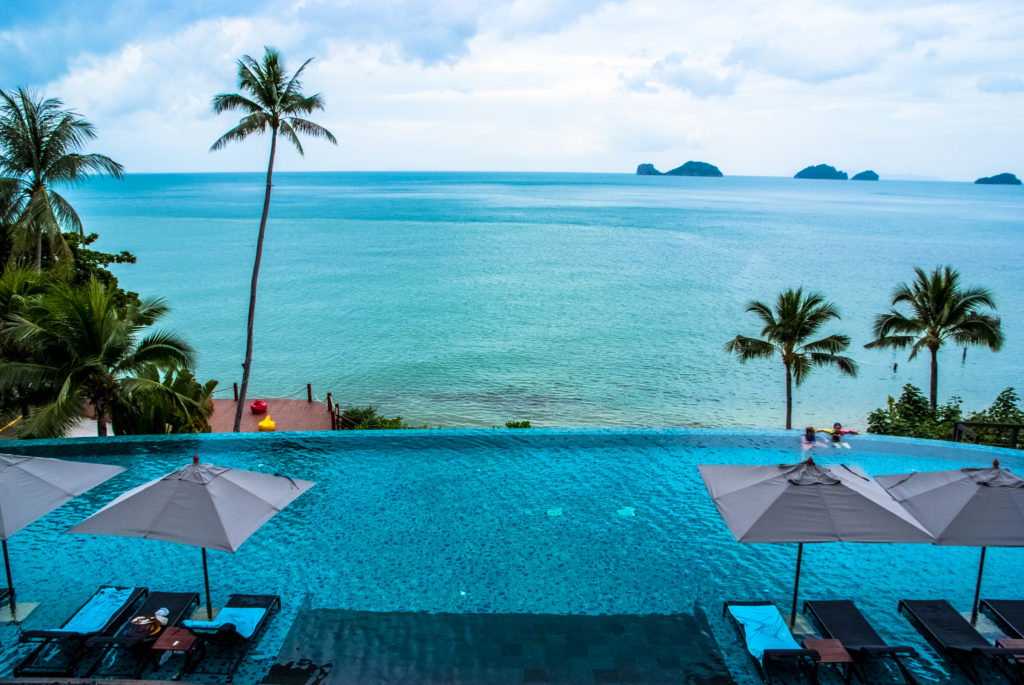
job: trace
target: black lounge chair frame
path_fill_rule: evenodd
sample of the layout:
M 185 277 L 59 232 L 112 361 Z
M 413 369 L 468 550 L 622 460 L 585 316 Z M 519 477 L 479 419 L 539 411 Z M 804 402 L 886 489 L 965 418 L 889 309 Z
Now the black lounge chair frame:
M 888 644 L 875 630 L 851 600 L 809 600 L 804 603 L 804 613 L 811 616 L 826 638 L 837 639 L 855 660 L 853 672 L 865 683 L 870 682 L 864 665 L 875 659 L 891 659 L 908 685 L 915 685 L 917 681 L 902 660 L 902 655 L 915 658 L 919 656 L 914 647 Z
M 152 592 L 146 601 L 133 615 L 124 620 L 115 632 L 111 635 L 90 638 L 87 642 L 87 647 L 100 647 L 100 653 L 86 673 L 87 677 L 92 675 L 98 670 L 109 653 L 113 651 L 126 650 L 132 654 L 134 665 L 133 670 L 125 674 L 138 678 L 148 664 L 148 650 L 160 635 L 124 635 L 134 615 L 153 616 L 158 609 L 165 608 L 169 610 L 167 627 L 175 626 L 190 615 L 199 605 L 199 593 L 161 592 Z M 112 674 L 104 672 L 103 676 L 120 674 Z
M 89 651 L 88 642 L 92 638 L 112 635 L 135 613 L 136 609 L 149 592 L 145 587 L 136 587 L 118 610 L 113 613 L 99 630 L 89 633 L 77 633 L 58 630 L 39 630 L 23 631 L 18 640 L 23 643 L 37 643 L 36 647 L 13 669 L 13 676 L 73 676 L 81 659 Z M 48 648 L 55 648 L 66 654 L 64 660 L 49 659 L 43 663 L 35 663 L 38 657 Z M 68 618 L 63 625 L 68 625 L 73 619 L 93 598 L 99 591 L 115 586 L 102 586 Z
M 812 684 L 817 685 L 818 681 L 818 665 L 819 655 L 816 650 L 802 649 L 766 649 L 761 660 L 756 659 L 752 654 L 748 654 L 754 663 L 763 682 L 767 685 L 771 685 L 771 672 L 774 665 L 794 664 L 799 670 Z M 773 602 L 763 601 L 728 601 L 723 604 L 723 615 L 728 616 L 745 643 L 745 627 L 737 621 L 728 610 L 730 606 L 774 606 Z
M 982 685 L 990 680 L 983 677 L 977 666 L 977 660 L 985 660 L 993 666 L 995 670 L 1013 683 L 1021 682 L 1022 669 L 1015 657 L 1021 650 L 995 647 L 971 625 L 969 621 L 957 612 L 947 600 L 904 600 L 899 601 L 899 611 L 906 614 L 911 622 L 937 650 L 960 668 L 972 682 Z
M 192 631 L 202 643 L 200 653 L 206 656 L 211 645 L 215 651 L 223 651 L 236 650 L 229 659 L 227 668 L 217 672 L 206 671 L 196 668 L 203 659 L 198 659 L 189 672 L 198 672 L 204 675 L 225 677 L 228 683 L 233 682 L 234 675 L 244 659 L 250 647 L 262 633 L 272 614 L 282 606 L 280 596 L 272 595 L 233 594 L 228 599 L 223 608 L 261 608 L 266 610 L 249 638 L 244 638 L 231 628 L 222 628 L 213 633 L 198 631 Z
M 980 610 L 991 617 L 996 624 L 1010 637 L 1018 639 L 1024 639 L 1024 600 L 1004 600 L 986 599 L 980 601 Z

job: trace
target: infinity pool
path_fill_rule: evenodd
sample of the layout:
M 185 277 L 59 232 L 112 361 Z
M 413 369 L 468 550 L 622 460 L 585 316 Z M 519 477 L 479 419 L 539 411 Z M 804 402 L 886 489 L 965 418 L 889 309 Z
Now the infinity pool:
M 291 621 L 301 609 L 492 614 L 675 614 L 704 608 L 732 675 L 741 683 L 757 681 L 720 609 L 725 599 L 770 599 L 785 607 L 791 598 L 796 550 L 794 546 L 737 544 L 721 521 L 698 475 L 699 463 L 791 463 L 804 458 L 798 433 L 693 430 L 450 430 L 101 439 L 6 443 L 1 449 L 16 453 L 119 464 L 128 470 L 15 535 L 8 543 L 20 603 L 39 603 L 22 626 L 27 629 L 57 626 L 100 584 L 141 585 L 163 590 L 202 590 L 200 551 L 164 542 L 62 533 L 123 491 L 183 466 L 197 453 L 201 461 L 313 480 L 317 485 L 262 528 L 234 555 L 210 552 L 211 587 L 215 604 L 232 592 L 278 593 L 285 605 L 242 673 L 256 681 L 277 654 Z M 961 611 L 970 608 L 979 553 L 977 549 L 924 546 L 825 544 L 805 548 L 802 597 L 853 599 L 890 640 L 918 645 L 926 658 L 915 668 L 923 681 L 953 682 L 895 607 L 900 598 L 946 597 Z M 1020 453 L 1007 450 L 872 436 L 851 436 L 849 449 L 814 449 L 818 463 L 857 465 L 871 475 L 989 465 L 994 457 L 1018 473 L 1024 472 Z M 984 595 L 1018 597 L 1022 550 L 992 549 L 987 558 Z M 10 625 L 0 635 L 0 676 L 7 675 L 18 652 Z

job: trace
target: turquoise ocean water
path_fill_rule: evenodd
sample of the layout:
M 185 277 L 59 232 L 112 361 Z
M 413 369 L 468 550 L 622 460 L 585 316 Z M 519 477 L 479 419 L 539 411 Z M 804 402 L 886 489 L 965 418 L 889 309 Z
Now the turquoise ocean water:
M 847 332 L 862 373 L 855 380 L 817 369 L 795 393 L 794 423 L 865 425 L 866 414 L 910 382 L 927 391 L 928 360 L 907 361 L 905 352 L 863 350 L 874 315 L 886 309 L 894 285 L 912 279 L 914 266 L 955 265 L 967 283 L 993 289 L 1008 339 L 1002 351 L 945 349 L 940 358 L 940 398 L 962 395 L 967 410 L 986 408 L 1006 386 L 1024 387 L 1024 247 L 1024 193 L 1020 188 L 937 182 L 835 182 L 753 177 L 702 178 L 642 177 L 625 174 L 457 173 L 278 173 L 275 182 L 260 285 L 251 395 L 282 396 L 312 385 L 320 398 L 330 390 L 343 406 L 373 404 L 412 423 L 450 427 L 499 425 L 512 418 L 549 426 L 781 426 L 784 419 L 784 372 L 778 360 L 740 364 L 721 348 L 735 334 L 758 335 L 757 320 L 743 310 L 750 299 L 770 300 L 790 285 L 819 290 L 839 306 L 844 319 L 822 333 Z M 125 288 L 165 297 L 174 308 L 166 323 L 184 332 L 200 352 L 199 377 L 219 379 L 224 390 L 240 378 L 249 283 L 263 193 L 263 175 L 253 174 L 131 175 L 124 182 L 97 179 L 66 193 L 105 251 L 131 250 L 139 264 L 115 269 Z

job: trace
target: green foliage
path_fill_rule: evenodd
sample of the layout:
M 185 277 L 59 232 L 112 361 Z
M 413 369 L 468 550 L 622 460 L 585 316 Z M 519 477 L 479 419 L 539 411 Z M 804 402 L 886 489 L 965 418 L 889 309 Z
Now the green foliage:
M 506 428 L 515 429 L 528 428 L 532 428 L 530 421 L 508 421 L 504 424 Z
M 208 421 L 214 411 L 213 393 L 218 381 L 212 379 L 205 384 L 200 384 L 188 369 L 170 368 L 162 378 L 158 367 L 150 366 L 143 369 L 134 377 L 123 381 L 123 392 L 112 412 L 112 422 L 115 435 L 129 435 L 175 433 L 208 433 L 211 429 Z
M 999 394 L 991 407 L 980 412 L 973 412 L 967 420 L 971 422 L 1016 425 L 1024 425 L 1024 411 L 1020 406 L 1020 398 L 1013 387 L 1008 387 Z M 1005 445 L 1009 444 L 1010 430 L 1006 429 L 979 427 L 971 428 L 976 432 L 980 443 L 995 445 Z
M 877 409 L 869 414 L 867 432 L 879 434 L 942 440 L 950 440 L 955 423 L 962 420 L 961 400 L 957 397 L 951 398 L 947 403 L 932 410 L 929 400 L 920 389 L 910 384 L 906 384 L 898 401 L 889 396 L 887 407 Z
M 74 261 L 73 273 L 70 280 L 73 285 L 84 286 L 92 279 L 102 282 L 110 292 L 115 293 L 115 300 L 119 306 L 139 305 L 139 297 L 137 293 L 123 290 L 119 287 L 118 280 L 107 268 L 112 264 L 135 264 L 137 260 L 133 254 L 124 250 L 116 254 L 100 252 L 89 248 L 98 238 L 98 234 L 92 233 L 83 236 L 73 233 L 65 233 L 64 238 L 72 254 Z
M 49 256 L 59 271 L 70 272 L 72 256 L 63 236 L 64 231 L 83 233 L 80 219 L 71 204 L 54 190 L 54 186 L 79 183 L 95 172 L 120 178 L 124 175 L 122 166 L 105 155 L 80 152 L 86 143 L 96 137 L 94 126 L 72 110 L 65 109 L 62 101 L 55 98 L 42 98 L 24 88 L 8 92 L 0 90 L 0 175 L 3 185 L 13 189 L 14 207 L 17 217 L 6 232 L 3 246 L 14 258 L 25 257 L 41 268 L 43 256 Z M 0 197 L 8 193 L 0 188 Z
M 85 407 L 90 405 L 97 418 L 98 434 L 106 435 L 106 421 L 129 401 L 130 380 L 152 369 L 187 368 L 192 365 L 193 353 L 189 344 L 175 332 L 147 331 L 168 309 L 161 299 L 145 298 L 137 305 L 118 306 L 114 293 L 98 280 L 92 278 L 85 287 L 77 287 L 62 281 L 53 283 L 40 295 L 31 297 L 1 325 L 0 340 L 10 355 L 0 366 L 0 392 L 20 392 L 27 388 L 33 393 L 32 413 L 19 424 L 21 437 L 60 437 L 79 420 Z
M 390 418 L 379 415 L 376 408 L 372 406 L 361 408 L 351 407 L 344 410 L 340 418 L 340 430 L 373 430 L 406 429 L 427 428 L 427 426 L 410 426 L 403 421 L 401 416 Z

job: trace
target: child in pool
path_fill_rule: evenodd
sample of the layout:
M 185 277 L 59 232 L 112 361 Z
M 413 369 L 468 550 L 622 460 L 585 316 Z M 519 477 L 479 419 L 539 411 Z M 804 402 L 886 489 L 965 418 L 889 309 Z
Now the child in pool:
M 803 449 L 808 449 L 818 444 L 816 438 L 814 426 L 807 426 L 805 430 L 805 434 L 803 435 L 802 444 Z

